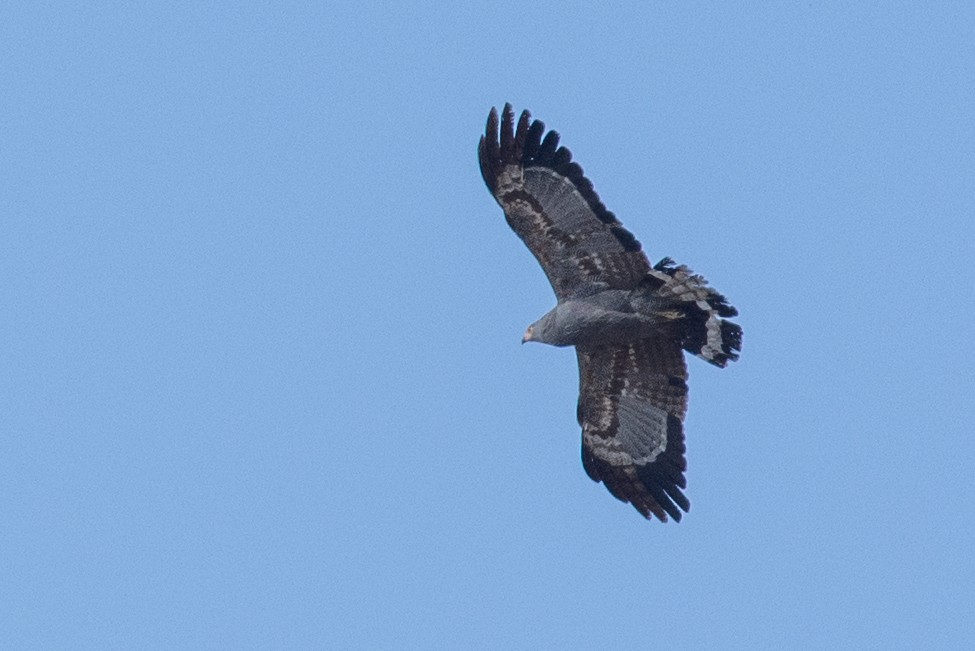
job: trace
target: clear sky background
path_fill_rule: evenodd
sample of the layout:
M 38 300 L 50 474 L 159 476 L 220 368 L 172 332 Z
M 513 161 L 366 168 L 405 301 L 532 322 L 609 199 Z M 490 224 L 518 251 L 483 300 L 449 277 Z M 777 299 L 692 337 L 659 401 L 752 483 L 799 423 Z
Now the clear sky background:
M 971 3 L 448 3 L 243 3 L 216 8 L 199 2 L 159 3 L 4 3 L 0 18 L 0 648 L 98 648 L 968 648 L 975 636 L 975 383 L 972 370 L 975 291 L 975 11 Z M 583 474 L 575 412 L 577 373 L 572 351 L 519 343 L 525 326 L 555 304 L 551 289 L 480 180 L 474 151 L 489 109 L 509 101 L 558 129 L 603 198 L 655 260 L 668 255 L 702 273 L 740 309 L 745 335 L 742 360 L 723 371 L 691 358 L 691 404 L 687 422 L 690 511 L 680 524 L 648 522 Z

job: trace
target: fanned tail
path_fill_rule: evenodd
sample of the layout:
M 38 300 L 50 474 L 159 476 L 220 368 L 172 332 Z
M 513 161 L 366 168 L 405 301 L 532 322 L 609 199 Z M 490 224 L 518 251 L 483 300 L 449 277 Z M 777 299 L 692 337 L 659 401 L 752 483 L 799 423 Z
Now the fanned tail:
M 729 304 L 724 296 L 709 286 L 703 277 L 694 273 L 684 265 L 677 266 L 671 258 L 664 258 L 653 267 L 644 282 L 657 298 L 666 300 L 666 311 L 671 313 L 677 326 L 683 349 L 719 367 L 725 367 L 729 361 L 737 361 L 741 349 L 743 332 L 740 326 L 723 318 L 737 316 L 737 310 Z

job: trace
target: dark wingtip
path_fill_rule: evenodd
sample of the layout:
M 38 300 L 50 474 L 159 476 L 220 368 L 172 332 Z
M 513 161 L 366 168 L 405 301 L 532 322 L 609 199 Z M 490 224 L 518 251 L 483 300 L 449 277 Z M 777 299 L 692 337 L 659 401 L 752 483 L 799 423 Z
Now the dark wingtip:
M 499 126 L 499 119 L 497 109 L 493 106 L 489 113 L 486 126 L 486 135 L 489 140 L 497 141 L 498 130 Z
M 500 132 L 500 150 L 503 154 L 509 151 L 514 137 L 514 116 L 512 107 L 510 103 L 506 103 L 502 112 Z
M 504 165 L 521 158 L 521 150 L 527 134 L 530 116 L 527 110 L 523 112 L 515 134 L 513 106 L 509 103 L 505 103 L 500 115 L 495 107 L 490 108 L 484 133 L 480 138 L 478 146 L 478 154 L 480 170 L 484 181 L 493 194 L 496 190 L 498 177 Z
M 514 139 L 514 147 L 512 155 L 520 160 L 524 161 L 524 150 L 529 130 L 530 114 L 528 110 L 523 110 L 519 118 Z
M 499 127 L 499 117 L 496 108 L 492 107 L 488 116 L 484 134 L 480 138 L 478 148 L 479 165 L 482 177 L 486 185 L 493 194 L 496 188 L 496 182 L 500 164 Z
M 658 510 L 665 512 L 676 522 L 680 522 L 683 512 L 688 512 L 691 504 L 681 490 L 681 485 L 687 485 L 681 474 L 678 479 L 661 476 L 661 473 L 652 471 L 639 473 L 642 484 L 657 508 L 652 510 L 662 521 L 666 521 L 667 517 L 660 517 Z

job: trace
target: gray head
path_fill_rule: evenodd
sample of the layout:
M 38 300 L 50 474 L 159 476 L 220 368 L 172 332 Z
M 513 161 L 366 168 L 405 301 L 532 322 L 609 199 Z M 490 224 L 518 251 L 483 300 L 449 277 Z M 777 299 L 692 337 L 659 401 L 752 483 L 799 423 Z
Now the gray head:
M 574 343 L 573 334 L 577 328 L 572 327 L 570 316 L 558 306 L 528 327 L 522 339 L 522 343 L 531 341 L 558 346 L 568 346 Z

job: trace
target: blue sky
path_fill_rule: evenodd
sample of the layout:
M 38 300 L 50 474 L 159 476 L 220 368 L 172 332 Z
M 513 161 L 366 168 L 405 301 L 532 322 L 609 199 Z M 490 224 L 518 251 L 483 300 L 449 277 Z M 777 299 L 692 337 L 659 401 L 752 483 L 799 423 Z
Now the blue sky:
M 971 333 L 975 327 L 975 11 L 970 3 L 607 3 L 460 4 L 244 3 L 229 7 L 176 3 L 7 3 L 0 11 L 0 448 L 0 647 L 11 648 L 963 648 L 975 637 L 975 511 Z M 559 130 L 603 198 L 655 260 L 668 255 L 702 273 L 740 309 L 745 335 L 742 361 L 722 371 L 692 358 L 687 430 L 691 511 L 680 524 L 647 522 L 583 474 L 575 414 L 577 375 L 572 351 L 519 343 L 524 328 L 555 303 L 536 262 L 508 228 L 479 176 L 474 149 L 488 111 L 508 100 Z

